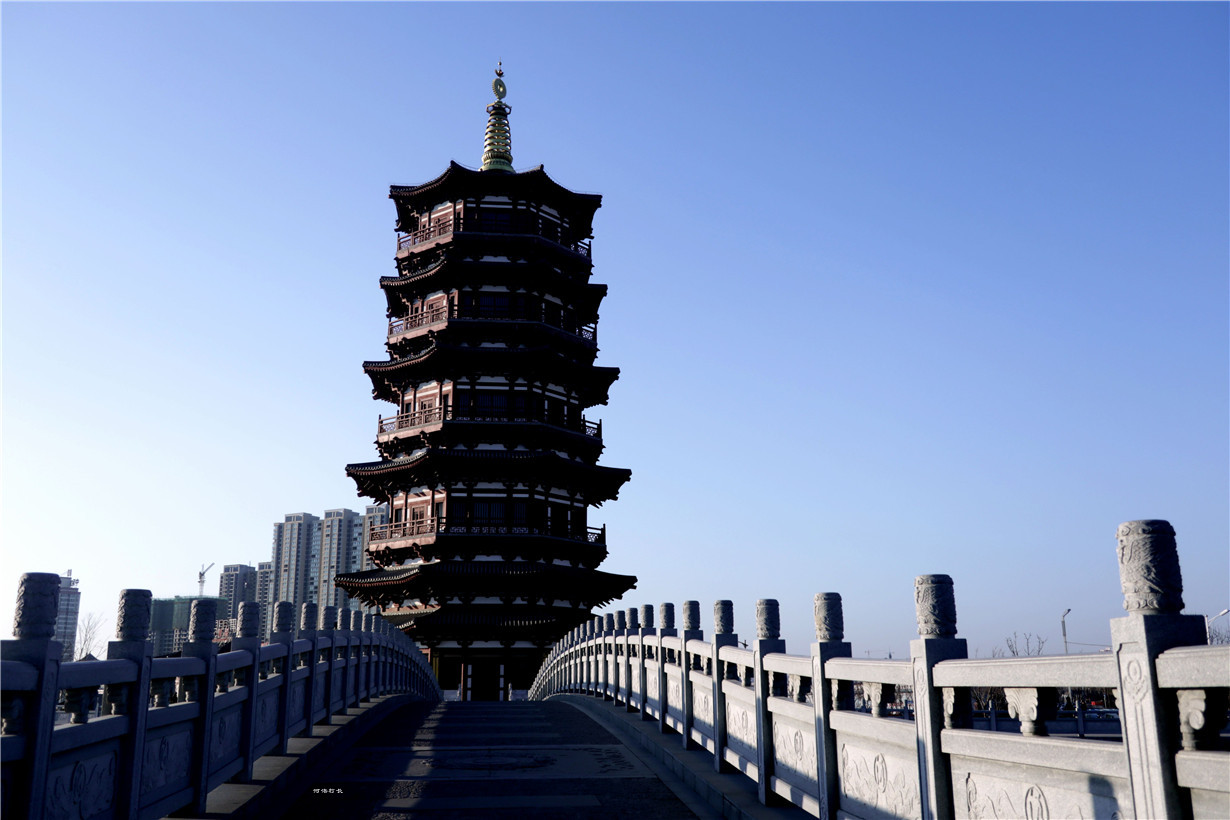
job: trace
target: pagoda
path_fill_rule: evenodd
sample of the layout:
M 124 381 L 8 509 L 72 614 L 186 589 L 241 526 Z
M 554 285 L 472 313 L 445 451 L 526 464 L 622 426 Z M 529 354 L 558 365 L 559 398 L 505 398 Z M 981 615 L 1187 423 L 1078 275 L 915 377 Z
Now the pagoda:
M 596 465 L 603 448 L 601 423 L 584 417 L 584 410 L 605 403 L 619 369 L 596 366 L 598 308 L 608 288 L 590 282 L 592 221 L 602 197 L 572 192 L 550 179 L 541 166 L 521 172 L 513 170 L 504 73 L 497 68 L 480 170 L 452 163 L 438 178 L 418 186 L 391 186 L 397 221 L 396 275 L 379 280 L 387 301 L 387 360 L 364 362 L 376 399 L 392 403 L 394 412 L 379 420 L 376 444 L 380 460 L 346 466 L 361 495 L 389 504 L 389 523 L 370 529 L 368 555 L 374 569 L 336 576 L 336 585 L 373 607 L 427 648 L 441 687 L 460 690 L 466 699 L 499 699 L 529 686 L 550 645 L 636 584 L 636 578 L 597 570 L 607 554 L 605 527 L 592 526 L 589 509 L 615 497 L 631 471 Z

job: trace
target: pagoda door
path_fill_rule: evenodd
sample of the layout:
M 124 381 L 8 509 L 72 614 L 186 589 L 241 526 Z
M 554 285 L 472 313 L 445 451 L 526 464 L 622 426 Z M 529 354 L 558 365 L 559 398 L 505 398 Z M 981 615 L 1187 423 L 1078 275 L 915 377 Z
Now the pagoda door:
M 466 665 L 466 695 L 468 700 L 479 701 L 495 701 L 503 699 L 504 681 L 504 665 L 501 661 L 494 659 L 474 659 Z

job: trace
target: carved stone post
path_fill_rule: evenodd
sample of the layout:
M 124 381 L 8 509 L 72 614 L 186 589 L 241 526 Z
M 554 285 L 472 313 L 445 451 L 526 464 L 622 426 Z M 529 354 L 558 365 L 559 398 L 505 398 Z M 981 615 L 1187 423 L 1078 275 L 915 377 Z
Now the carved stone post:
M 1135 818 L 1178 818 L 1191 815 L 1181 798 L 1175 768 L 1175 754 L 1179 749 L 1177 700 L 1164 696 L 1158 687 L 1154 662 L 1159 654 L 1174 647 L 1206 644 L 1206 635 L 1202 616 L 1182 614 L 1182 582 L 1174 528 L 1165 520 L 1144 520 L 1122 523 L 1117 530 L 1119 570 L 1127 617 L 1111 620 L 1112 647 L 1118 667 L 1120 720 L 1128 764 Z
M 614 672 L 613 700 L 617 704 L 622 700 L 626 708 L 628 701 L 628 631 L 625 611 L 619 610 L 614 613 L 615 625 L 615 637 L 612 643 L 612 660 Z
M 605 660 L 602 653 L 605 651 L 602 642 L 602 638 L 604 630 L 604 620 L 601 615 L 597 615 L 590 621 L 591 627 L 591 644 L 589 652 L 589 664 L 590 670 L 587 691 L 591 696 L 600 697 L 604 696 L 604 668 Z
M 663 624 L 658 629 L 656 638 L 658 667 L 658 702 L 653 706 L 657 709 L 658 731 L 667 732 L 667 654 L 662 646 L 662 638 L 674 638 L 678 633 L 675 628 L 675 605 L 664 602 L 658 605 L 658 621 Z
M 288 741 L 291 736 L 290 727 L 295 718 L 291 711 L 291 682 L 292 672 L 295 667 L 295 657 L 293 653 L 294 633 L 294 608 L 292 602 L 280 601 L 273 605 L 272 627 L 269 642 L 286 647 L 286 653 L 277 666 L 278 661 L 273 661 L 274 669 L 280 670 L 278 677 L 277 711 L 278 743 L 269 753 L 282 755 L 286 753 Z
M 910 643 L 915 709 L 915 721 L 918 745 L 919 787 L 921 815 L 924 820 L 953 817 L 954 813 L 949 759 L 940 750 L 940 735 L 944 726 L 944 709 L 942 688 L 936 687 L 933 681 L 933 667 L 941 661 L 967 657 L 966 640 L 957 638 L 955 598 L 952 579 L 946 575 L 923 575 L 917 577 L 915 583 L 915 603 L 920 638 Z
M 685 751 L 692 741 L 691 736 L 694 724 L 694 695 L 692 679 L 693 667 L 711 660 L 711 650 L 699 653 L 695 657 L 688 649 L 688 642 L 692 640 L 703 641 L 703 631 L 700 626 L 699 601 L 689 600 L 682 603 L 682 618 L 683 630 L 680 636 L 682 645 L 680 661 L 681 683 L 682 744 Z
M 318 658 L 321 636 L 317 629 L 319 621 L 318 608 L 315 603 L 301 603 L 298 631 L 298 640 L 309 640 L 310 644 L 303 656 L 303 661 L 308 670 L 303 682 L 304 734 L 311 736 L 311 728 L 317 720 L 316 704 L 319 698 L 316 693 L 323 685 L 318 674 Z
M 660 645 L 654 625 L 654 609 L 652 605 L 640 605 L 640 667 L 641 673 L 639 682 L 640 694 L 640 716 L 642 720 L 656 720 L 657 716 L 651 712 L 648 696 L 649 684 L 651 680 L 656 684 L 661 661 L 660 656 Z M 652 652 L 654 664 L 651 668 L 646 665 L 647 652 Z
M 192 791 L 191 810 L 204 813 L 208 790 L 207 786 L 210 761 L 210 749 L 213 738 L 213 721 L 217 657 L 217 646 L 213 642 L 216 629 L 217 600 L 211 599 L 194 599 L 191 604 L 189 630 L 191 640 L 183 645 L 180 657 L 196 657 L 204 662 L 204 671 L 190 691 L 190 697 L 199 703 L 199 710 L 194 722 L 192 745 L 193 753 L 189 771 Z
M 341 700 L 340 713 L 345 714 L 350 706 L 358 706 L 357 685 L 357 660 L 354 649 L 357 643 L 357 636 L 352 628 L 352 611 L 347 607 L 339 607 L 337 615 L 338 634 L 336 639 L 339 646 L 337 654 L 342 664 L 341 675 Z
M 321 652 L 321 657 L 325 662 L 323 673 L 323 686 L 324 696 L 323 701 L 324 717 L 318 722 L 327 726 L 332 723 L 331 717 L 334 712 L 336 702 L 341 698 L 340 663 L 338 653 L 339 634 L 337 630 L 338 616 L 338 608 L 333 605 L 326 605 L 320 609 L 320 618 L 321 644 L 327 643 L 327 649 Z
M 757 602 L 757 639 L 753 645 L 755 693 L 755 714 L 757 738 L 758 796 L 762 804 L 767 804 L 772 791 L 769 785 L 773 772 L 774 754 L 769 699 L 774 693 L 769 673 L 764 670 L 763 660 L 766 655 L 785 652 L 785 641 L 780 638 L 780 625 L 779 602 L 774 599 L 762 599 Z
M 620 681 L 616 680 L 615 663 L 615 616 L 609 611 L 603 618 L 603 700 L 615 701 L 615 687 Z
M 152 663 L 153 645 L 148 641 L 152 607 L 152 595 L 149 590 L 125 589 L 120 592 L 117 615 L 116 640 L 107 644 L 107 660 L 125 660 L 136 664 L 137 678 L 131 683 L 107 685 L 106 702 L 111 715 L 127 715 L 128 724 L 117 760 L 115 807 L 115 817 L 135 817 L 139 806 L 141 774 L 144 754 Z
M 627 631 L 625 641 L 625 658 L 624 665 L 625 671 L 626 707 L 631 710 L 639 706 L 643 713 L 644 673 L 644 659 L 638 608 L 632 607 L 627 610 Z
M 248 694 L 241 707 L 241 726 L 239 750 L 243 760 L 243 768 L 234 776 L 237 782 L 250 782 L 255 761 L 257 698 L 260 677 L 259 672 L 261 664 L 260 615 L 259 603 L 253 602 L 240 602 L 237 614 L 238 636 L 231 641 L 231 651 L 248 651 L 252 657 L 247 666 L 242 668 L 243 682 Z M 277 700 L 275 696 L 270 705 L 276 704 Z
M 720 659 L 720 651 L 725 646 L 738 646 L 738 636 L 733 631 L 733 602 L 729 600 L 717 600 L 714 605 L 714 616 L 715 632 L 711 645 L 712 695 L 710 700 L 712 707 L 712 724 L 714 731 L 714 767 L 717 772 L 723 771 L 723 759 L 727 742 L 726 719 L 726 701 L 723 684 L 725 679 L 725 665 Z
M 15 640 L 2 641 L 0 653 L 5 661 L 20 661 L 33 667 L 38 681 L 36 689 L 5 707 L 3 718 L 6 734 L 23 734 L 25 747 L 22 765 L 7 782 L 13 790 L 6 801 L 10 806 L 37 806 L 41 812 L 41 798 L 46 789 L 48 766 L 58 690 L 58 679 L 63 649 L 61 643 L 53 640 L 58 608 L 60 577 L 54 573 L 26 573 L 20 578 L 13 631 Z
M 831 727 L 830 714 L 843 697 L 850 698 L 850 684 L 845 684 L 846 691 L 838 693 L 838 703 L 834 704 L 834 696 L 823 666 L 830 658 L 851 658 L 851 644 L 844 641 L 844 620 L 841 595 L 834 592 L 821 592 L 814 596 L 814 618 L 816 641 L 811 647 L 812 667 L 812 682 L 811 689 L 815 718 L 814 746 L 816 753 L 817 768 L 815 774 L 818 787 L 819 806 L 818 817 L 827 820 L 835 820 L 839 803 L 838 782 L 839 764 L 836 745 L 836 734 Z

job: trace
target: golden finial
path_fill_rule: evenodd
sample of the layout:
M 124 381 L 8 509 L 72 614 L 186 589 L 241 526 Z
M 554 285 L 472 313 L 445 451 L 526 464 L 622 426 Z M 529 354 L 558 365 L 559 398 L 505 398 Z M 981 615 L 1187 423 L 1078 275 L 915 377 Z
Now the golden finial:
M 487 107 L 489 118 L 484 144 L 481 169 L 485 171 L 493 170 L 513 172 L 511 149 L 511 139 L 508 118 L 511 109 L 503 100 L 508 90 L 503 79 L 502 61 L 498 61 L 496 71 L 496 77 L 492 84 L 492 89 L 496 97 L 495 102 Z

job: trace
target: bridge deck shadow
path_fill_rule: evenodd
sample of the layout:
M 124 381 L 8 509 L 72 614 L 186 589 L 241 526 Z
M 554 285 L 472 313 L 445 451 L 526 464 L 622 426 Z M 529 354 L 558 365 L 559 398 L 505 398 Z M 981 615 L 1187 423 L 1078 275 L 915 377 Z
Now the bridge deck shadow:
M 653 820 L 657 818 L 741 816 L 806 816 L 793 809 L 766 808 L 757 804 L 754 789 L 735 798 L 710 794 L 705 800 L 688 787 L 686 772 L 662 762 L 635 733 L 657 733 L 656 726 L 646 726 L 617 708 L 570 695 L 541 702 L 408 704 L 390 713 L 364 736 L 324 778 L 313 784 L 284 812 L 287 817 L 315 817 L 348 820 L 363 818 L 534 818 L 544 820 L 588 818 Z M 743 778 L 730 778 L 733 787 Z M 665 740 L 680 744 L 677 736 Z

